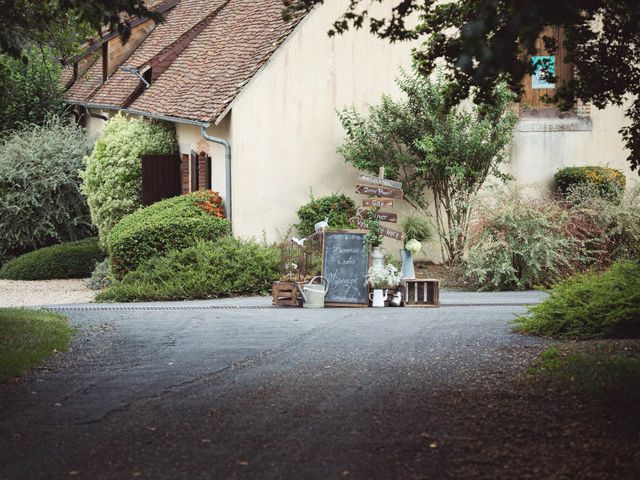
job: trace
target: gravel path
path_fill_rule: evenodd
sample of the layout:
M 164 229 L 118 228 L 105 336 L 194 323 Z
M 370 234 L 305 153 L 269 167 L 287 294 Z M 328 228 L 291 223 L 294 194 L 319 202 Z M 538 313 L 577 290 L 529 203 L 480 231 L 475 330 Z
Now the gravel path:
M 0 307 L 12 307 L 37 306 L 55 304 L 66 304 L 92 302 L 96 293 L 85 286 L 84 280 L 78 279 L 67 279 L 65 280 L 27 281 L 7 280 L 0 280 Z
M 448 479 L 633 479 L 638 466 L 633 459 L 637 439 L 629 421 L 615 421 L 572 398 L 534 389 L 524 380 L 527 368 L 549 342 L 512 333 L 509 322 L 524 307 L 487 305 L 416 309 L 238 310 L 66 311 L 79 331 L 71 351 L 57 356 L 18 385 L 0 385 L 0 478 L 4 480 L 73 478 L 226 479 Z

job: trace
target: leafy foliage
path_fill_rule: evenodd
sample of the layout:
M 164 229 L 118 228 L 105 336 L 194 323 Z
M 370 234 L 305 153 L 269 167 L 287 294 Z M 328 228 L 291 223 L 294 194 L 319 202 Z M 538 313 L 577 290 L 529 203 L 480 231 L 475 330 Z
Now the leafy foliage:
M 297 213 L 299 221 L 295 226 L 300 236 L 306 237 L 314 233 L 314 225 L 327 217 L 330 228 L 349 228 L 351 224 L 349 219 L 356 215 L 356 207 L 354 201 L 350 198 L 343 194 L 334 193 L 330 195 L 322 197 L 316 199 L 311 196 L 310 201 L 299 209 Z
M 112 280 L 112 275 L 110 262 L 108 258 L 105 258 L 104 260 L 96 264 L 95 268 L 85 283 L 88 288 L 92 290 L 100 290 L 107 287 L 111 284 Z
M 433 231 L 430 223 L 426 217 L 421 215 L 411 214 L 404 218 L 401 224 L 401 228 L 405 235 L 407 242 L 413 239 L 422 242 L 429 241 L 433 236 Z
M 378 247 L 382 245 L 383 237 L 380 233 L 381 220 L 377 216 L 378 208 L 370 208 L 364 214 L 364 224 L 367 232 L 363 238 L 363 250 L 366 256 L 368 254 L 370 247 Z
M 553 201 L 531 199 L 521 194 L 520 190 L 510 190 L 505 193 L 496 191 L 495 196 L 487 199 L 479 209 L 472 233 L 469 239 L 469 248 L 465 268 L 465 275 L 477 288 L 485 290 L 521 290 L 531 288 L 537 285 L 549 285 L 566 275 L 566 271 L 573 271 L 572 265 L 576 262 L 588 261 L 588 254 L 579 240 L 566 235 L 565 227 L 570 221 L 570 214 Z
M 44 123 L 47 117 L 51 115 L 61 115 L 65 108 L 62 99 L 62 91 L 58 83 L 62 66 L 53 57 L 53 52 L 48 48 L 40 48 L 32 47 L 24 52 L 24 58 L 18 59 L 0 53 L 0 135 L 19 128 L 24 124 L 32 123 L 40 125 Z
M 517 330 L 525 333 L 562 338 L 581 339 L 620 337 L 640 337 L 640 266 L 638 262 L 627 261 L 616 263 L 606 272 L 577 275 L 557 285 L 552 289 L 550 298 L 542 303 L 530 308 L 527 316 L 520 317 L 516 320 Z
M 67 349 L 74 332 L 65 316 L 41 310 L 8 308 L 2 308 L 0 312 L 0 330 L 2 334 L 2 340 L 0 344 L 0 382 L 5 382 L 19 376 L 29 369 L 38 365 L 56 351 L 63 351 Z
M 121 278 L 128 272 L 138 267 L 143 261 L 167 251 L 191 246 L 199 240 L 212 240 L 228 234 L 230 229 L 229 222 L 223 218 L 220 196 L 215 192 L 201 190 L 187 195 L 167 199 L 138 210 L 122 219 L 112 230 L 108 238 L 108 251 L 112 269 L 117 278 Z
M 82 240 L 55 245 L 33 251 L 13 259 L 4 264 L 0 270 L 0 278 L 18 280 L 39 280 L 77 278 L 86 278 L 91 274 L 97 262 L 102 261 L 106 255 L 99 247 L 97 238 L 93 237 Z
M 97 301 L 126 301 L 179 300 L 213 298 L 228 296 L 264 294 L 268 292 L 273 281 L 279 278 L 279 250 L 250 241 L 244 241 L 231 237 L 226 237 L 219 240 L 206 242 L 202 241 L 185 249 L 172 251 L 163 256 L 153 258 L 126 275 L 121 281 L 117 281 L 108 289 L 98 294 Z
M 93 151 L 85 161 L 85 168 L 81 175 L 84 181 L 82 189 L 87 198 L 93 222 L 98 228 L 101 243 L 105 244 L 110 231 L 118 221 L 141 206 L 142 187 L 141 168 L 141 156 L 145 154 L 169 154 L 178 150 L 174 132 L 164 125 L 135 119 L 131 119 L 119 114 L 108 121 L 100 134 Z
M 425 215 L 431 215 L 425 189 L 431 189 L 434 198 L 436 226 L 448 260 L 455 263 L 461 260 L 472 210 L 470 201 L 490 175 L 505 179 L 498 167 L 506 161 L 506 148 L 511 138 L 516 119 L 508 107 L 512 97 L 504 87 L 498 87 L 494 92 L 494 103 L 473 107 L 470 111 L 450 108 L 446 101 L 446 93 L 455 86 L 442 75 L 433 81 L 415 74 L 411 75 L 403 73 L 397 83 L 406 98 L 398 102 L 384 95 L 380 105 L 371 107 L 368 118 L 363 117 L 353 108 L 343 110 L 339 116 L 346 133 L 346 142 L 337 150 L 356 168 L 374 173 L 384 166 L 386 177 L 402 181 L 405 199 Z
M 553 176 L 559 193 L 565 197 L 572 189 L 589 184 L 603 197 L 611 199 L 616 199 L 623 193 L 626 185 L 626 179 L 623 173 L 618 170 L 604 167 L 592 166 L 587 166 L 583 167 L 566 167 L 561 169 Z
M 84 156 L 90 151 L 91 145 L 83 130 L 60 119 L 54 117 L 47 120 L 43 126 L 28 126 L 14 132 L 0 142 L 0 233 L 0 264 L 9 257 L 55 243 L 84 238 L 93 232 L 86 201 L 80 192 L 80 179 L 78 174 Z
M 564 207 L 571 213 L 573 225 L 580 227 L 582 231 L 578 230 L 573 235 L 592 242 L 598 254 L 598 264 L 605 267 L 617 260 L 626 259 L 640 259 L 640 185 L 635 186 L 619 196 L 602 195 L 602 190 L 600 186 L 587 183 L 582 185 L 577 185 L 572 188 L 565 198 Z
M 149 11 L 145 6 L 145 0 L 50 0 L 46 1 L 24 0 L 0 0 L 0 52 L 5 52 L 15 57 L 19 57 L 25 46 L 36 44 L 54 46 L 64 58 L 77 51 L 78 46 L 86 39 L 91 31 L 100 34 L 106 24 L 111 30 L 120 32 L 125 41 L 131 34 L 131 18 L 135 16 L 152 18 L 156 21 L 162 21 L 162 16 L 155 12 Z
M 495 87 L 505 80 L 517 96 L 522 95 L 522 75 L 533 72 L 534 66 L 520 53 L 536 54 L 536 41 L 547 26 L 563 26 L 565 39 L 566 59 L 575 65 L 578 75 L 557 89 L 560 108 L 571 109 L 577 97 L 602 109 L 607 105 L 621 105 L 627 95 L 634 100 L 625 115 L 631 120 L 620 132 L 630 153 L 628 160 L 633 170 L 640 165 L 640 80 L 640 43 L 637 38 L 640 21 L 640 3 L 635 0 L 595 0 L 571 2 L 514 0 L 397 0 L 391 14 L 386 18 L 371 16 L 367 7 L 362 8 L 363 0 L 351 0 L 344 15 L 336 20 L 329 34 L 342 33 L 351 27 L 360 28 L 368 21 L 371 33 L 391 41 L 424 38 L 421 47 L 414 50 L 414 58 L 421 73 L 427 77 L 443 64 L 447 67 L 448 80 L 455 80 L 446 94 L 445 105 L 452 106 L 467 98 L 476 90 L 475 102 L 481 103 L 493 102 Z M 307 10 L 325 0 L 287 0 L 286 17 L 299 10 Z M 543 37 L 547 49 L 553 51 L 556 46 L 552 38 Z M 413 14 L 420 17 L 418 24 L 404 21 Z

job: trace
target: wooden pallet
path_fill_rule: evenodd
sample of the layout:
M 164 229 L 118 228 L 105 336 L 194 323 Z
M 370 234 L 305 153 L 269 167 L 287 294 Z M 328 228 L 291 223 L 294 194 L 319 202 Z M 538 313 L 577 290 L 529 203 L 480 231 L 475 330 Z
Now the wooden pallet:
M 283 282 L 277 281 L 272 284 L 272 298 L 273 296 L 272 305 L 278 306 L 301 307 L 302 299 L 296 287 L 296 283 L 302 286 L 305 282 Z
M 403 295 L 403 305 L 407 307 L 439 307 L 440 303 L 439 299 L 440 281 L 435 279 L 407 279 L 402 281 Z

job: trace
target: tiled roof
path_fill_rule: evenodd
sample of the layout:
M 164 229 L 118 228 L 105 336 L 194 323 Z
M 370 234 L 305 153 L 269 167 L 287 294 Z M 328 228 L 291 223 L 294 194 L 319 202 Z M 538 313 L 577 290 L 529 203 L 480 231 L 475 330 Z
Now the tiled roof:
M 102 84 L 102 60 L 100 51 L 95 51 L 90 56 L 83 60 L 92 63 L 88 69 L 84 74 L 80 74 L 77 79 L 65 93 L 64 100 L 72 102 L 84 102 L 93 95 Z
M 125 67 L 139 68 L 154 65 L 154 80 L 150 88 L 144 91 L 140 89 L 140 80 L 133 74 L 119 70 L 103 85 L 83 99 L 86 103 L 114 106 L 159 115 L 191 119 L 204 122 L 214 120 L 223 112 L 241 88 L 270 57 L 298 21 L 284 22 L 282 16 L 283 0 L 181 0 L 179 4 L 165 15 L 165 23 L 158 25 L 124 63 Z M 68 93 L 75 89 L 75 84 Z
M 295 22 L 285 23 L 282 18 L 283 4 L 281 0 L 231 0 L 177 58 L 169 67 L 129 108 L 133 110 L 202 121 L 212 121 L 222 113 L 241 88 L 268 59 L 293 27 Z

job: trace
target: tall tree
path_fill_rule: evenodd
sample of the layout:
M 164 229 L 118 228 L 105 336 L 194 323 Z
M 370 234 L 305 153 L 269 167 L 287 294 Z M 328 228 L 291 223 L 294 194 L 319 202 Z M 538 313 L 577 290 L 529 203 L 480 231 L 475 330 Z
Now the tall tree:
M 372 3 L 381 3 L 386 0 L 350 0 L 347 10 L 333 25 L 330 35 L 367 25 L 373 34 L 391 41 L 424 39 L 422 45 L 414 51 L 414 56 L 422 74 L 429 75 L 435 71 L 437 59 L 443 60 L 449 68 L 448 75 L 457 85 L 448 94 L 448 104 L 453 105 L 468 97 L 471 90 L 477 88 L 475 99 L 479 102 L 489 101 L 496 85 L 504 79 L 515 94 L 522 95 L 522 77 L 536 68 L 522 56 L 523 51 L 535 55 L 535 43 L 547 26 L 562 26 L 565 34 L 566 60 L 575 66 L 578 75 L 559 86 L 555 100 L 561 109 L 569 110 L 579 98 L 600 108 L 610 105 L 621 105 L 628 97 L 632 103 L 625 113 L 631 123 L 620 131 L 630 153 L 628 160 L 633 170 L 640 166 L 640 2 L 636 0 L 461 0 L 452 1 L 432 0 L 397 0 L 390 15 L 384 18 L 372 16 L 366 6 Z M 286 0 L 285 16 L 295 11 L 309 9 L 326 0 Z M 547 50 L 553 51 L 557 46 L 551 37 L 543 37 Z M 406 21 L 411 16 L 420 18 L 416 26 Z

